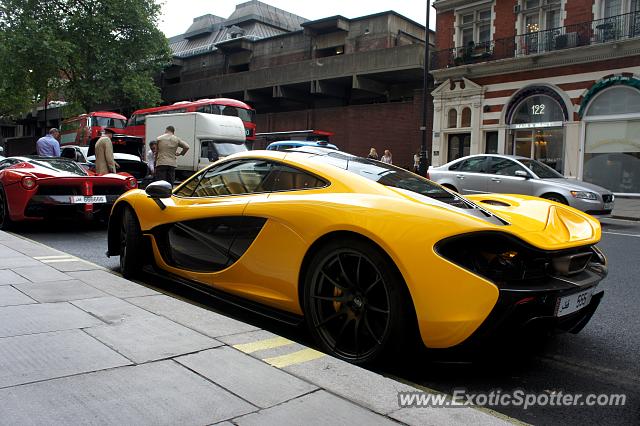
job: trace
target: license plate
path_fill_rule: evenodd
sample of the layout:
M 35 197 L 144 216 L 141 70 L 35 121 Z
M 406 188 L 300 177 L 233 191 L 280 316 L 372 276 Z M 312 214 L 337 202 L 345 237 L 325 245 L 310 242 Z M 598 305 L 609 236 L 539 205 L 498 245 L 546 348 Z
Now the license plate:
M 608 203 L 604 203 L 604 210 L 612 210 L 613 208 L 614 203 L 612 202 Z
M 583 308 L 589 304 L 593 294 L 595 287 L 584 291 L 570 295 L 558 298 L 557 303 L 556 313 L 556 317 L 561 317 L 575 312 Z
M 106 197 L 105 195 L 102 195 L 98 196 L 71 196 L 70 199 L 71 203 L 78 204 L 88 204 L 105 203 L 107 202 Z

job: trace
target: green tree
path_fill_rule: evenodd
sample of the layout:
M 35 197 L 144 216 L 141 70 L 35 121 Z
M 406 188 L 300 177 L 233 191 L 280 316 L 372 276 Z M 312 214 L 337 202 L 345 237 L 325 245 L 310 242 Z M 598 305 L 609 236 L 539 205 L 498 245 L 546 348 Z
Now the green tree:
M 6 77 L 0 75 L 0 91 L 14 91 L 15 96 L 38 101 L 53 90 L 59 90 L 66 100 L 82 106 L 85 111 L 90 111 L 100 104 L 111 104 L 133 108 L 157 104 L 161 100 L 159 91 L 152 79 L 170 60 L 170 53 L 166 39 L 156 26 L 161 6 L 153 1 L 142 0 L 3 0 L 0 9 L 0 40 L 6 41 L 4 49 L 0 49 L 0 56 L 12 58 L 11 70 Z M 23 104 L 19 99 L 13 99 L 16 105 Z

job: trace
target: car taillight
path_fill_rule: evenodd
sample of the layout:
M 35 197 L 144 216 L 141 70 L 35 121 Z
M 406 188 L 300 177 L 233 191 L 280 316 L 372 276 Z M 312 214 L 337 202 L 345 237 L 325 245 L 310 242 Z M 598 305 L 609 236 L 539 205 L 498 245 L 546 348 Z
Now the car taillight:
M 133 189 L 137 187 L 137 183 L 136 179 L 131 177 L 127 179 L 127 185 L 129 189 Z
M 426 173 L 426 178 L 430 180 L 430 176 L 428 170 Z
M 36 187 L 36 179 L 30 176 L 26 176 L 22 178 L 21 183 L 22 187 L 27 190 L 30 190 Z

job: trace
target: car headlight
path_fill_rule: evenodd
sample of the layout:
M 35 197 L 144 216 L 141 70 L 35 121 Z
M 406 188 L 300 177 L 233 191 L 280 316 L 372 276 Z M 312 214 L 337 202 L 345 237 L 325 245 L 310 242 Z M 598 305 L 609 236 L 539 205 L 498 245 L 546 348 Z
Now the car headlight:
M 583 191 L 571 191 L 572 196 L 575 198 L 593 200 L 597 200 L 597 196 L 595 193 Z

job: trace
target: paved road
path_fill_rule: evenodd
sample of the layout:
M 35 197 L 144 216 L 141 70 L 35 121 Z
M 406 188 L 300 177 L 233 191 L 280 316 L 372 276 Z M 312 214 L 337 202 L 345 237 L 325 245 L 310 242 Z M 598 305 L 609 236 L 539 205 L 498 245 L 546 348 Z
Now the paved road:
M 469 363 L 464 359 L 442 359 L 414 362 L 399 368 L 385 368 L 383 372 L 409 382 L 447 393 L 459 388 L 465 388 L 472 392 L 486 392 L 499 389 L 505 392 L 522 389 L 528 392 L 550 393 L 555 392 L 588 394 L 623 393 L 627 395 L 626 407 L 534 407 L 527 410 L 513 407 L 500 407 L 495 410 L 522 421 L 535 424 L 564 424 L 568 422 L 587 424 L 640 424 L 640 365 L 638 352 L 640 348 L 640 278 L 640 223 L 608 219 L 603 222 L 603 239 L 600 245 L 609 257 L 610 273 L 607 279 L 601 284 L 606 291 L 604 300 L 592 320 L 579 335 L 560 335 L 528 352 L 496 353 L 492 360 Z M 71 222 L 24 227 L 17 232 L 27 237 L 114 270 L 118 271 L 118 258 L 108 259 L 104 254 L 106 243 L 106 228 L 98 226 L 80 226 Z M 309 342 L 304 332 L 273 323 L 265 326 L 264 319 L 216 305 L 217 309 L 261 326 L 281 335 Z M 214 302 L 193 293 L 165 285 L 163 290 L 210 305 Z

